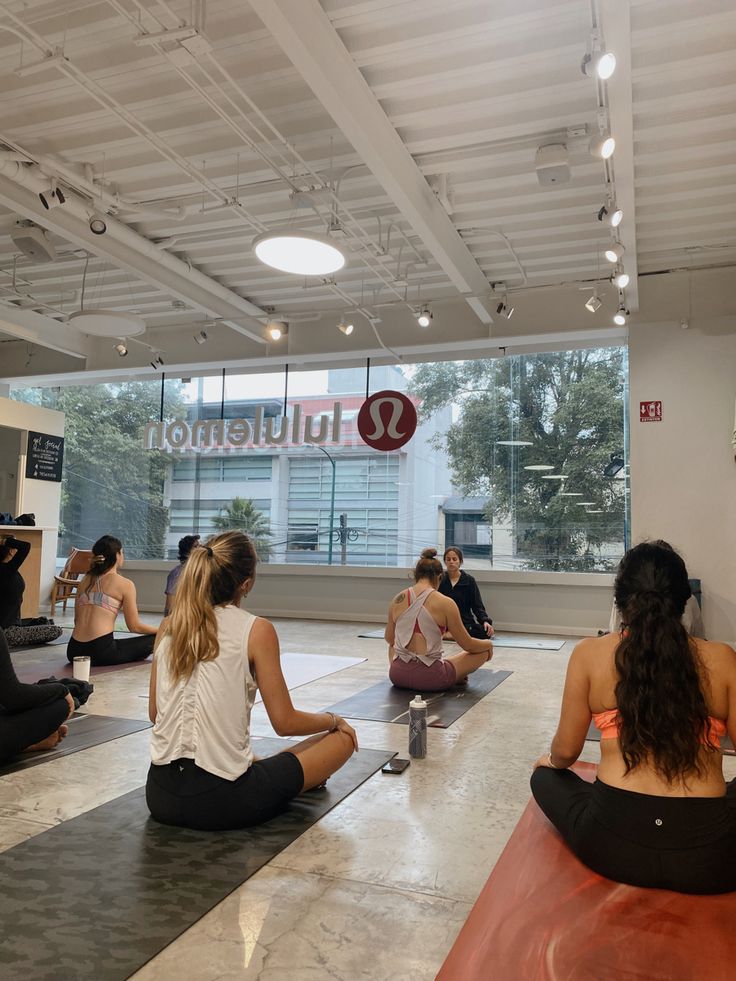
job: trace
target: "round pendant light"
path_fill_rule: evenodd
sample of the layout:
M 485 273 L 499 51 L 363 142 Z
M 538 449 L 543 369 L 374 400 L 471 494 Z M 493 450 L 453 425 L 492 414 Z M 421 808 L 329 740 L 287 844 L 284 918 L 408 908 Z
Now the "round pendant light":
M 101 309 L 88 309 L 77 311 L 71 314 L 68 322 L 85 334 L 102 337 L 130 337 L 143 333 L 146 329 L 146 323 L 141 317 L 121 312 Z
M 503 446 L 514 446 L 519 447 L 530 446 L 534 444 L 530 441 L 518 440 L 499 440 L 501 441 L 496 441 L 496 445 Z
M 554 465 L 538 464 L 530 465 L 524 466 L 523 470 L 532 471 L 546 471 L 554 469 Z
M 292 229 L 288 231 L 263 233 L 253 240 L 253 249 L 260 261 L 269 266 L 280 271 L 303 276 L 326 275 L 336 272 L 345 265 L 346 257 L 342 250 L 328 237 L 314 233 Z

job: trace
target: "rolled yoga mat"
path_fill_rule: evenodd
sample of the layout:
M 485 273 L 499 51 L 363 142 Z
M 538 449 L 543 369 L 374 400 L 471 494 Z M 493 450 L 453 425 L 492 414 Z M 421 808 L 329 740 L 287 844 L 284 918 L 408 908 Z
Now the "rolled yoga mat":
M 512 648 L 556 651 L 561 649 L 564 645 L 564 639 L 554 638 L 548 638 L 526 635 L 518 635 L 503 633 L 499 633 L 492 638 L 494 646 Z M 384 628 L 373 630 L 358 634 L 360 638 L 384 640 Z
M 259 827 L 229 832 L 203 832 L 160 825 L 150 818 L 142 787 L 46 831 L 0 854 L 0 919 L 7 927 L 0 951 L 0 977 L 45 981 L 124 981 L 295 840 L 394 756 L 393 752 L 362 749 L 320 789 L 298 796 L 283 814 Z M 253 747 L 259 756 L 274 754 L 289 744 L 283 739 L 253 739 Z
M 80 713 L 75 713 L 67 722 L 69 733 L 56 748 L 38 752 L 22 753 L 14 760 L 0 766 L 0 776 L 9 774 L 64 757 L 126 735 L 150 728 L 152 724 L 147 720 L 134 720 Z
M 396 688 L 386 679 L 331 706 L 325 710 L 349 718 L 409 725 L 409 702 L 418 689 L 412 691 Z M 481 668 L 468 677 L 468 685 L 456 686 L 444 692 L 424 693 L 423 698 L 428 704 L 428 726 L 440 728 L 447 728 L 510 676 L 511 671 L 495 671 L 485 668 Z

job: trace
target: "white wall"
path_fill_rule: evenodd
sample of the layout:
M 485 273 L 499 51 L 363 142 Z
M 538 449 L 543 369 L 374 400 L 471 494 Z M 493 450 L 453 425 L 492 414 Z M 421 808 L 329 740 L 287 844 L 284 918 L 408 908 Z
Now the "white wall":
M 663 538 L 682 551 L 691 576 L 702 579 L 704 624 L 708 638 L 732 641 L 736 636 L 736 465 L 731 441 L 734 425 L 734 404 L 736 397 L 736 316 L 717 319 L 690 320 L 689 329 L 682 329 L 679 323 L 637 327 L 630 332 L 631 482 L 633 544 L 645 538 Z M 662 422 L 639 422 L 639 401 L 662 399 L 663 405 Z
M 261 565 L 258 570 L 256 586 L 248 599 L 248 609 L 259 615 L 384 623 L 389 599 L 410 584 L 408 570 L 342 566 Z M 607 628 L 611 610 L 613 577 L 609 575 L 586 574 L 474 571 L 487 609 L 498 629 L 559 633 L 576 636 L 594 635 L 599 628 Z M 167 572 L 174 566 L 172 562 L 128 561 L 123 573 L 135 582 L 141 610 L 160 612 L 163 608 L 163 594 Z

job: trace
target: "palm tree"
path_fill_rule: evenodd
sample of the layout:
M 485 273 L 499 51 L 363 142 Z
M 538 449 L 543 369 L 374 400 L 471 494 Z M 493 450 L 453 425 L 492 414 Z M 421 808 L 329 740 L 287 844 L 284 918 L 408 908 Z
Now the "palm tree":
M 235 497 L 229 504 L 222 508 L 220 514 L 211 519 L 213 524 L 220 531 L 237 530 L 241 531 L 249 536 L 260 559 L 267 559 L 271 553 L 270 532 L 268 520 L 257 508 L 253 500 L 240 497 Z

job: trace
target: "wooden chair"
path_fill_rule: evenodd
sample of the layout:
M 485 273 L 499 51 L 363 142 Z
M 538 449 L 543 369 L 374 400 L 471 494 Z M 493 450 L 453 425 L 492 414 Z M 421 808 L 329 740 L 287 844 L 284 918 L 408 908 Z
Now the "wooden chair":
M 66 613 L 67 602 L 74 597 L 84 575 L 89 571 L 92 558 L 92 550 L 82 550 L 72 547 L 61 575 L 55 576 L 51 596 L 51 618 L 55 616 L 55 607 L 58 602 L 62 603 L 62 612 Z

